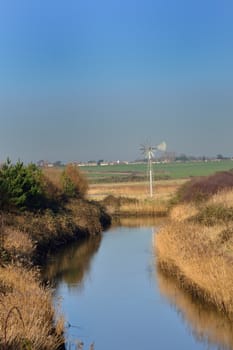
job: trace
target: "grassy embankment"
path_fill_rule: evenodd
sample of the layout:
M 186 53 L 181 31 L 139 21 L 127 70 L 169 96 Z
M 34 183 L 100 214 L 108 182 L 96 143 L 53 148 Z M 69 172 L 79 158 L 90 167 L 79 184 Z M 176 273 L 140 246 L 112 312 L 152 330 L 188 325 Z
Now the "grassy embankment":
M 180 286 L 188 291 L 192 296 L 197 297 L 206 303 L 212 305 L 232 320 L 233 318 L 233 245 L 233 172 L 226 172 L 224 173 L 218 173 L 210 177 L 194 180 L 184 185 L 178 192 L 177 200 L 178 204 L 173 207 L 170 213 L 170 222 L 165 225 L 155 237 L 155 246 L 157 257 L 157 263 L 161 270 L 175 277 L 178 281 Z
M 42 285 L 38 270 L 32 265 L 43 262 L 48 252 L 56 249 L 67 242 L 76 240 L 82 237 L 99 233 L 105 225 L 109 224 L 109 217 L 100 205 L 85 199 L 85 193 L 87 186 L 84 178 L 73 168 L 68 168 L 65 174 L 61 177 L 51 171 L 43 175 L 36 167 L 24 167 L 21 163 L 14 166 L 9 163 L 0 172 L 0 205 L 1 209 L 0 222 L 0 343 L 0 349 L 55 350 L 60 348 L 64 342 L 63 333 L 64 329 L 63 318 L 60 314 L 55 321 L 55 311 L 53 306 L 51 289 Z

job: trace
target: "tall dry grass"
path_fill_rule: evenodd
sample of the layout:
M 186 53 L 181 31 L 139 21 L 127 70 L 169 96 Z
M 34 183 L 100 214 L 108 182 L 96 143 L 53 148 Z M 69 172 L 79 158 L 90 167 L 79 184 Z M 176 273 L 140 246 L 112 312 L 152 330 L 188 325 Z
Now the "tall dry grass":
M 53 307 L 51 289 L 40 286 L 39 277 L 38 271 L 26 269 L 21 266 L 10 265 L 5 267 L 0 267 L 1 294 L 0 295 L 0 349 L 5 349 L 20 350 L 25 349 L 32 350 L 56 350 L 64 343 L 63 334 L 63 318 L 58 315 L 55 322 L 55 311 Z
M 122 216 L 151 216 L 162 217 L 167 215 L 168 213 L 169 208 L 167 202 L 154 200 L 145 199 L 134 203 L 124 203 L 120 206 L 119 211 L 119 215 Z
M 179 204 L 174 207 L 172 207 L 169 214 L 170 214 L 170 218 L 176 222 L 182 222 L 193 217 L 198 214 L 198 209 L 194 204 L 190 203 L 185 203 L 187 204 Z
M 110 195 L 102 199 L 101 203 L 107 210 L 110 215 L 115 216 L 126 217 L 149 216 L 154 216 L 161 217 L 167 215 L 169 207 L 168 202 L 151 199 L 142 199 L 123 197 L 117 197 Z
M 233 286 L 233 275 L 232 271 L 233 257 L 233 191 L 225 188 L 221 191 L 215 192 L 216 187 L 219 183 L 220 178 L 219 175 L 211 178 L 211 187 L 214 183 L 214 195 L 208 196 L 208 200 L 204 203 L 188 202 L 176 205 L 170 212 L 170 223 L 163 228 L 155 238 L 155 246 L 158 256 L 158 263 L 163 269 L 176 276 L 182 286 L 189 290 L 193 295 L 198 295 L 206 301 L 215 305 L 221 311 L 223 311 L 232 317 L 233 313 L 233 298 L 231 294 Z M 206 184 L 205 179 L 201 186 Z
M 233 241 L 232 237 L 225 242 L 221 238 L 223 234 L 223 229 L 221 226 L 209 227 L 204 227 L 200 224 L 186 223 L 176 223 L 172 222 L 166 226 L 156 235 L 155 242 L 155 246 L 158 258 L 158 263 L 160 267 L 176 277 L 182 286 L 188 290 L 191 294 L 196 295 L 203 299 L 207 303 L 215 305 L 219 311 L 225 312 L 233 318 L 233 297 L 232 293 L 233 287 L 233 256 L 231 252 L 233 248 Z
M 47 167 L 43 168 L 43 172 L 44 176 L 50 180 L 53 184 L 55 186 L 59 189 L 61 190 L 62 188 L 62 183 L 61 179 L 64 169 L 60 167 L 46 168 Z
M 206 203 L 206 205 L 220 205 L 226 208 L 233 208 L 233 190 L 231 189 L 232 190 L 227 190 L 219 191 L 211 197 L 210 198 Z
M 174 195 L 179 187 L 188 180 L 167 180 L 165 181 L 155 181 L 154 194 L 152 198 L 149 197 L 148 186 L 148 182 L 135 182 L 95 184 L 90 184 L 88 192 L 88 198 L 98 200 L 106 207 L 109 215 L 126 217 L 153 216 L 161 217 L 167 215 L 170 208 L 170 200 Z
M 119 197 L 135 198 L 139 200 L 143 200 L 149 198 L 149 191 L 148 182 L 132 182 L 128 181 L 130 182 L 119 183 L 89 184 L 88 197 L 92 199 L 101 200 L 107 196 L 111 195 Z M 179 187 L 188 180 L 165 180 L 163 181 L 161 180 L 154 183 L 154 194 L 153 199 L 158 200 L 163 200 L 165 201 L 170 199 L 176 192 Z

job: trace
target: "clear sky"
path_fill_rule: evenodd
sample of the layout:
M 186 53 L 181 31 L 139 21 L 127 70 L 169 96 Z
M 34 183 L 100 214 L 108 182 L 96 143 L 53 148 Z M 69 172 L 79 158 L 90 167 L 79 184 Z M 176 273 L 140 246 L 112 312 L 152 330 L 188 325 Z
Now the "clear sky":
M 59 160 L 137 159 L 140 155 L 139 144 L 149 141 L 154 145 L 164 140 L 168 145 L 168 150 L 191 155 L 215 155 L 219 153 L 233 156 L 233 0 L 0 0 L 0 162 L 8 156 L 14 160 L 33 161 L 44 159 L 52 161 Z

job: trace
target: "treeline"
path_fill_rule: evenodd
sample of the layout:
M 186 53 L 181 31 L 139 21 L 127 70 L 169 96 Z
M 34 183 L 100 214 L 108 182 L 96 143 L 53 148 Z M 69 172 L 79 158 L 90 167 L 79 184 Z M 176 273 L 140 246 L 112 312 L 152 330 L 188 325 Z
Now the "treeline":
M 39 167 L 34 164 L 25 165 L 19 160 L 15 165 L 8 158 L 7 160 L 0 169 L 0 210 L 6 211 L 19 210 L 23 211 L 26 210 L 42 210 L 47 208 L 54 209 L 60 206 L 62 202 L 69 200 L 71 198 L 83 198 L 88 188 L 88 184 L 86 179 L 79 170 L 78 167 L 72 164 L 68 164 L 63 171 L 59 173 L 59 178 L 54 181 L 52 177 L 48 177 Z

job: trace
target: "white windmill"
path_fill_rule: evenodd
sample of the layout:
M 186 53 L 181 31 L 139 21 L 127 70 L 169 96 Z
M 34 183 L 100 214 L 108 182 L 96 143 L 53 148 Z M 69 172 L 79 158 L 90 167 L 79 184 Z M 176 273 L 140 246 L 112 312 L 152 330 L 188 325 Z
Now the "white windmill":
M 141 145 L 141 147 L 140 149 L 143 155 L 144 155 L 148 162 L 149 175 L 149 179 L 150 197 L 154 196 L 153 195 L 153 187 L 152 168 L 152 160 L 154 156 L 155 151 L 166 151 L 166 148 L 167 146 L 165 142 L 163 142 L 158 145 L 154 147 L 149 145 Z

